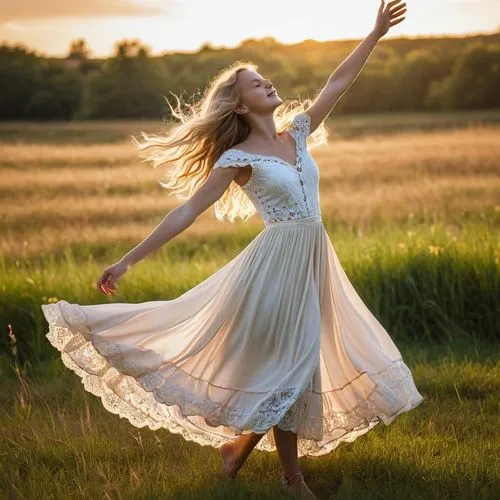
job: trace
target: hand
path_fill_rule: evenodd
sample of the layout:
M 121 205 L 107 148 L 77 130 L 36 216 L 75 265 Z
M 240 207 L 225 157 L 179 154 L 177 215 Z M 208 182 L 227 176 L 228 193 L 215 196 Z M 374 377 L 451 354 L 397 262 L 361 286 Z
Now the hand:
M 406 3 L 400 4 L 401 0 L 392 0 L 386 5 L 384 4 L 384 0 L 381 0 L 374 29 L 373 32 L 380 38 L 386 34 L 389 30 L 389 28 L 403 21 L 406 17 L 399 17 L 406 12 Z
M 103 293 L 107 295 L 111 295 L 116 289 L 115 283 L 119 278 L 127 272 L 128 266 L 120 261 L 108 267 L 104 270 L 96 284 L 98 289 L 100 289 Z

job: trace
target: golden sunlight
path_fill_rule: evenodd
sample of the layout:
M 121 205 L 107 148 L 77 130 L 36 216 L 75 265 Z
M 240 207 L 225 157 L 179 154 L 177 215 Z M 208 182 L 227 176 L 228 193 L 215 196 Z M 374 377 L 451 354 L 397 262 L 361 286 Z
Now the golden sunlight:
M 256 0 L 236 5 L 232 0 L 192 0 L 181 2 L 154 0 L 127 2 L 120 0 L 111 8 L 109 2 L 95 0 L 88 5 L 80 0 L 66 4 L 61 11 L 61 2 L 54 0 L 36 4 L 29 0 L 20 0 L 7 6 L 0 15 L 0 38 L 5 42 L 22 42 L 33 48 L 50 55 L 64 55 L 72 39 L 84 37 L 96 57 L 112 54 L 114 42 L 126 38 L 138 38 L 151 47 L 153 55 L 168 51 L 194 51 L 207 42 L 217 46 L 236 47 L 243 39 L 271 36 L 284 43 L 294 43 L 309 39 L 321 41 L 364 37 L 371 29 L 379 2 L 375 0 L 358 0 L 351 2 L 334 2 L 326 3 L 321 0 L 300 1 L 296 0 Z M 441 34 L 460 34 L 498 29 L 500 14 L 500 3 L 494 0 L 420 0 L 416 2 L 407 1 L 407 19 L 391 31 L 390 37 Z M 114 7 L 121 4 L 120 10 Z

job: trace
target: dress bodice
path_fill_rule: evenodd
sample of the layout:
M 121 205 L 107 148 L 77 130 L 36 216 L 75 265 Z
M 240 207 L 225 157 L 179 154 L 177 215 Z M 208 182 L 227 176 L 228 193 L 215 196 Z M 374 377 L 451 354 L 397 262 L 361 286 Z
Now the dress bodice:
M 213 168 L 251 166 L 252 170 L 249 180 L 242 186 L 238 186 L 250 200 L 265 223 L 321 215 L 319 199 L 319 171 L 316 163 L 308 151 L 306 139 L 310 131 L 310 116 L 305 112 L 301 112 L 294 117 L 288 131 L 295 141 L 296 145 L 296 164 L 294 165 L 274 155 L 264 155 L 245 152 L 236 148 L 230 148 L 223 153 L 214 164 Z

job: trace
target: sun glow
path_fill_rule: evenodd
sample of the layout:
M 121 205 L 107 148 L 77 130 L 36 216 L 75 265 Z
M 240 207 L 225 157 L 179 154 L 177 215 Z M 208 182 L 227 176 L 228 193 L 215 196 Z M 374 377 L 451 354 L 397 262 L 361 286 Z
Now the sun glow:
M 320 41 L 364 37 L 372 28 L 379 2 L 375 0 L 358 0 L 351 2 L 334 2 L 326 3 L 322 0 L 275 0 L 255 0 L 245 3 L 236 3 L 232 0 L 193 0 L 181 2 L 155 0 L 124 2 L 123 9 L 110 9 L 108 2 L 95 0 L 89 8 L 83 1 L 67 2 L 62 12 L 59 1 L 52 0 L 21 9 L 23 5 L 34 3 L 29 0 L 21 0 L 8 6 L 0 16 L 0 38 L 6 42 L 23 42 L 30 47 L 51 55 L 64 55 L 72 39 L 84 37 L 95 56 L 106 56 L 112 53 L 114 42 L 126 38 L 138 38 L 151 47 L 154 54 L 170 51 L 193 51 L 208 42 L 215 46 L 237 46 L 243 39 L 271 36 L 283 43 L 296 43 L 308 38 Z M 457 34 L 482 31 L 493 31 L 499 28 L 500 3 L 494 0 L 421 0 L 414 2 L 407 0 L 406 20 L 393 28 L 387 37 L 406 35 L 411 36 L 439 34 Z

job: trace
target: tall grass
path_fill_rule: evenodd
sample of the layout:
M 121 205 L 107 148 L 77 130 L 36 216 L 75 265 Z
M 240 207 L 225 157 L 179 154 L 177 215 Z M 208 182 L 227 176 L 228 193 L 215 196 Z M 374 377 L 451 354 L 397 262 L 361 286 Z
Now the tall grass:
M 21 383 L 15 380 L 5 383 L 0 394 L 0 495 L 4 498 L 69 498 L 73 499 L 106 498 L 112 499 L 284 498 L 279 489 L 280 465 L 276 454 L 255 450 L 241 470 L 235 483 L 216 480 L 215 473 L 222 469 L 219 451 L 209 446 L 203 447 L 163 430 L 138 429 L 104 409 L 97 398 L 85 391 L 76 376 L 59 363 L 52 363 L 34 371 Z M 500 441 L 498 431 L 498 417 L 500 394 L 500 346 L 471 340 L 424 347 L 420 345 L 402 346 L 402 352 L 426 401 L 413 411 L 402 415 L 389 428 L 381 424 L 352 443 L 343 443 L 330 454 L 319 457 L 301 457 L 300 465 L 310 486 L 320 498 L 354 499 L 495 499 L 500 497 Z
M 395 338 L 414 341 L 448 341 L 459 338 L 499 339 L 498 229 L 500 218 L 500 145 L 497 125 L 479 125 L 479 115 L 454 114 L 447 117 L 391 117 L 392 122 L 411 124 L 395 134 L 362 134 L 353 139 L 339 139 L 336 120 L 332 121 L 330 145 L 311 151 L 320 169 L 320 193 L 322 213 L 331 239 L 345 269 L 363 299 Z M 65 130 L 97 131 L 104 137 L 107 129 L 123 134 L 120 142 L 70 143 L 61 135 L 62 144 L 6 141 L 1 161 L 0 192 L 0 229 L 3 235 L 0 245 L 0 353 L 8 353 L 8 324 L 17 336 L 22 361 L 43 362 L 53 356 L 44 335 L 46 325 L 39 304 L 60 298 L 87 305 L 112 300 L 133 302 L 174 298 L 208 276 L 243 249 L 263 227 L 257 215 L 247 223 L 218 223 L 209 209 L 196 222 L 157 253 L 137 265 L 120 283 L 119 293 L 110 299 L 96 291 L 94 284 L 104 266 L 118 259 L 148 234 L 165 215 L 180 202 L 158 187 L 162 172 L 138 162 L 134 147 L 122 138 L 131 122 L 100 124 L 73 124 L 67 129 L 56 124 L 44 125 L 45 134 L 56 137 Z M 461 123 L 462 127 L 424 131 L 426 123 Z M 25 138 L 40 128 L 35 124 L 24 124 Z M 353 119 L 359 126 L 358 118 L 343 117 L 337 124 L 340 128 Z M 387 117 L 371 117 L 372 123 L 387 123 Z M 413 130 L 421 122 L 420 130 Z
M 58 352 L 46 340 L 47 325 L 39 305 L 61 299 L 81 304 L 173 299 L 210 275 L 235 256 L 264 228 L 257 216 L 246 223 L 218 223 L 210 210 L 163 248 L 134 266 L 118 283 L 118 292 L 109 298 L 96 290 L 95 283 L 104 267 L 118 259 L 147 235 L 178 202 L 159 188 L 160 173 L 139 162 L 126 136 L 139 130 L 160 131 L 150 122 L 0 124 L 0 234 L 0 498 L 279 498 L 279 464 L 276 454 L 254 451 L 235 484 L 215 481 L 213 473 L 221 467 L 217 449 L 199 446 L 167 431 L 140 430 L 105 410 L 98 399 L 85 392 L 76 376 L 62 365 Z M 366 435 L 326 456 L 301 458 L 301 468 L 319 498 L 360 499 L 426 498 L 500 499 L 500 444 L 498 425 L 500 393 L 500 284 L 500 150 L 498 112 L 431 115 L 426 114 L 333 118 L 329 145 L 311 151 L 321 171 L 321 207 L 327 231 L 345 271 L 363 300 L 395 339 L 426 401 L 412 412 L 402 415 L 388 428 L 378 426 Z
M 122 142 L 117 144 L 65 145 L 58 146 L 18 143 L 4 144 L 0 167 L 0 255 L 9 256 L 16 255 L 37 256 L 44 252 L 51 253 L 75 244 L 112 245 L 141 240 L 179 202 L 157 183 L 163 176 L 163 171 L 139 162 L 132 144 Z M 461 213 L 485 213 L 496 225 L 500 220 L 500 143 L 496 126 L 464 129 L 406 133 L 345 140 L 331 139 L 330 145 L 311 150 L 320 170 L 320 196 L 322 210 L 328 220 L 364 230 L 403 222 L 410 216 L 451 220 Z M 214 234 L 232 234 L 236 231 L 262 228 L 258 215 L 246 223 L 222 224 L 216 220 L 211 206 L 184 234 L 188 236 Z
M 395 339 L 413 342 L 432 341 L 451 342 L 460 338 L 494 341 L 499 339 L 500 256 L 499 231 L 469 220 L 452 226 L 443 222 L 426 225 L 410 220 L 406 224 L 360 233 L 327 223 L 330 238 L 345 270 L 360 295 Z M 120 258 L 127 250 L 126 244 L 111 248 L 77 247 L 65 249 L 62 253 L 45 255 L 35 259 L 19 257 L 15 262 L 0 258 L 1 285 L 0 314 L 5 324 L 10 324 L 17 337 L 22 360 L 43 361 L 51 358 L 53 349 L 44 337 L 47 329 L 45 318 L 41 315 L 40 304 L 61 299 L 82 304 L 117 302 L 136 302 L 173 299 L 210 275 L 241 251 L 257 233 L 250 232 L 236 237 L 230 234 L 174 240 L 155 256 L 140 262 L 119 281 L 119 290 L 113 297 L 106 297 L 96 290 L 95 283 L 105 265 Z M 7 337 L 3 336 L 1 345 L 4 355 L 8 349 Z

